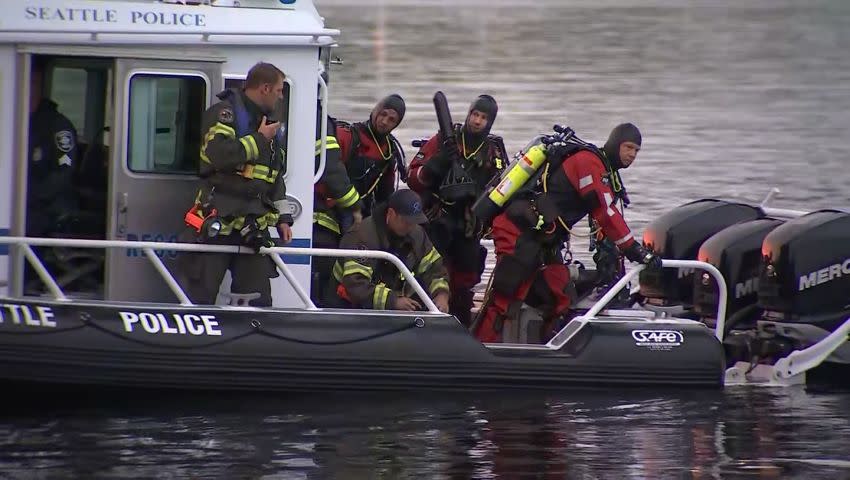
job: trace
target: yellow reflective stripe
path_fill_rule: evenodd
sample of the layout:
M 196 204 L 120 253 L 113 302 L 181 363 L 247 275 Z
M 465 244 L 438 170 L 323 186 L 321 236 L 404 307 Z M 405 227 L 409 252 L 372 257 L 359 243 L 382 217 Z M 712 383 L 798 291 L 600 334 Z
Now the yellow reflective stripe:
M 256 179 L 263 180 L 270 183 L 274 183 L 274 179 L 277 173 L 277 170 L 271 170 L 268 166 L 262 165 L 254 165 L 250 177 Z
M 348 192 L 340 198 L 336 200 L 340 207 L 345 208 L 349 207 L 355 204 L 360 198 L 359 194 L 353 185 Z
M 328 143 L 325 149 L 326 150 L 339 150 L 339 144 L 336 143 L 332 144 Z M 322 147 L 316 147 L 316 151 L 312 154 L 317 155 L 321 153 L 322 153 Z
M 373 271 L 373 269 L 369 267 L 352 260 L 346 260 L 343 265 L 343 276 L 346 276 L 354 274 L 360 274 L 364 276 L 368 279 L 371 279 Z
M 268 166 L 255 164 L 246 164 L 241 171 L 236 172 L 242 176 L 249 179 L 256 179 L 265 181 L 269 183 L 274 183 L 279 171 L 276 169 L 270 169 Z
M 269 212 L 264 215 L 258 218 L 257 221 L 260 228 L 268 228 L 272 226 L 276 225 L 280 215 L 276 212 Z
M 235 230 L 241 229 L 245 223 L 245 216 L 241 216 L 233 218 L 229 221 L 222 219 L 220 219 L 222 227 L 218 235 L 227 235 L 231 233 Z M 257 218 L 257 223 L 259 228 L 264 229 L 276 225 L 279 215 L 278 213 L 273 212 L 269 212 Z
M 433 294 L 437 291 L 443 289 L 449 292 L 449 285 L 447 281 L 443 278 L 439 278 L 432 280 L 432 281 L 429 287 L 429 294 Z
M 331 150 L 337 149 L 341 148 L 334 137 L 327 137 L 326 146 L 326 150 Z M 321 140 L 317 140 L 315 146 L 315 155 L 319 155 L 321 151 Z
M 391 290 L 382 283 L 381 284 L 376 285 L 373 293 L 373 297 L 372 301 L 374 309 L 386 309 L 388 297 Z
M 215 123 L 209 130 L 211 132 L 220 133 L 228 137 L 234 138 L 236 135 L 235 129 L 227 125 L 220 122 Z
M 223 220 L 225 219 L 220 219 L 221 223 L 221 230 L 219 231 L 219 235 L 229 235 L 232 231 L 236 230 L 241 229 L 244 224 L 245 219 L 244 215 L 240 217 L 237 217 L 229 221 Z
M 335 261 L 332 273 L 334 278 L 337 282 L 342 283 L 343 272 L 343 268 L 340 262 L 341 261 Z
M 200 152 L 200 157 L 203 162 L 207 163 L 211 163 L 209 159 L 205 154 L 205 151 L 206 145 L 205 143 Z
M 313 223 L 316 223 L 332 231 L 337 234 L 341 234 L 341 230 L 339 225 L 337 221 L 330 215 L 326 213 L 322 212 L 313 212 Z
M 326 138 L 325 136 L 326 142 L 326 148 L 332 148 L 332 146 L 336 148 L 340 147 L 336 138 L 332 136 L 327 136 Z M 322 142 L 321 140 L 317 140 L 314 145 L 318 148 L 320 148 Z
M 427 271 L 431 266 L 435 262 L 441 258 L 440 254 L 436 250 L 433 246 L 431 251 L 421 260 L 417 266 L 415 271 L 417 275 L 421 274 Z
M 250 143 L 245 137 L 239 139 L 240 142 L 245 150 L 246 156 L 247 161 L 251 161 L 256 160 L 257 156 L 254 156 L 252 147 Z
M 236 138 L 235 130 L 233 128 L 219 122 L 210 127 L 206 133 L 205 138 L 211 140 L 217 134 L 223 135 L 228 138 Z
M 247 135 L 240 138 L 240 142 L 241 142 L 244 148 L 246 153 L 246 157 L 249 161 L 257 159 L 259 156 L 259 149 L 257 145 L 256 140 L 252 135 Z

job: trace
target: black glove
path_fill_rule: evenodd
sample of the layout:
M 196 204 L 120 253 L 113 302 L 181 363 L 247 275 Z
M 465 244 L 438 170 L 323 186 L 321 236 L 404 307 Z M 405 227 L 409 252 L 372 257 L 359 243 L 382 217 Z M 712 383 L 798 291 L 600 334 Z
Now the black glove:
M 246 220 L 245 224 L 240 231 L 242 242 L 244 245 L 254 249 L 259 252 L 260 248 L 270 248 L 276 246 L 267 229 L 261 229 L 258 224 L 255 218 L 249 217 Z
M 455 157 L 451 153 L 445 143 L 444 145 L 439 151 L 435 153 L 423 167 L 430 177 L 432 182 L 435 183 L 439 182 L 448 172 L 452 165 Z M 455 145 L 453 148 L 456 153 L 457 146 L 452 142 L 450 145 Z
M 623 252 L 628 259 L 633 262 L 639 263 L 646 266 L 649 269 L 661 269 L 662 265 L 662 259 L 646 249 L 639 243 L 635 241 L 632 245 Z

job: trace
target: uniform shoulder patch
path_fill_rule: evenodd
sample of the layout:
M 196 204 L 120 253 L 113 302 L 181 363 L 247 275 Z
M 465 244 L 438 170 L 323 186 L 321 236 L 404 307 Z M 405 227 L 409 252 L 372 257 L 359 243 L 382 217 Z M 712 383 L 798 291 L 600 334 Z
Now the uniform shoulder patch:
M 67 153 L 73 149 L 75 145 L 73 135 L 70 130 L 61 130 L 55 134 L 55 144 L 58 150 L 62 152 Z
M 233 110 L 229 107 L 223 107 L 219 112 L 218 116 L 218 120 L 223 123 L 232 123 L 234 119 L 234 114 Z

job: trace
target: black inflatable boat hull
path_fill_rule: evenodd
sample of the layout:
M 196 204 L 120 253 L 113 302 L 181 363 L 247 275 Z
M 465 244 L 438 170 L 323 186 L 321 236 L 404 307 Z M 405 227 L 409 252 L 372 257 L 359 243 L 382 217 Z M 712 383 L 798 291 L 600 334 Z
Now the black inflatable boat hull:
M 471 336 L 453 316 L 419 313 L 326 310 L 318 311 L 89 303 L 0 301 L 0 379 L 55 385 L 78 385 L 220 390 L 296 391 L 301 390 L 392 390 L 566 389 L 577 386 L 644 386 L 653 385 L 719 388 L 723 386 L 724 366 L 723 348 L 706 326 L 691 322 L 648 321 L 625 318 L 588 321 L 558 349 L 532 345 L 484 345 Z

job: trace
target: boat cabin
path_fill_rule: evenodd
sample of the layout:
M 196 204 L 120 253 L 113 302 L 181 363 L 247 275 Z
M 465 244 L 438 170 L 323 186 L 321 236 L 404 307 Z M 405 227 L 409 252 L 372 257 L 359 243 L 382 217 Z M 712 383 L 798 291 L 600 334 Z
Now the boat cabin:
M 271 62 L 286 73 L 286 93 L 278 117 L 287 130 L 286 180 L 288 199 L 295 218 L 293 247 L 311 246 L 312 186 L 317 177 L 314 165 L 316 115 L 323 115 L 328 91 L 320 73 L 327 72 L 331 48 L 339 31 L 326 28 L 311 0 L 108 0 L 23 0 L 8 3 L 0 23 L 0 125 L 0 236 L 26 236 L 28 222 L 41 212 L 28 211 L 27 197 L 40 194 L 29 186 L 38 184 L 39 169 L 32 166 L 46 155 L 30 143 L 32 98 L 49 98 L 73 125 L 78 139 L 72 146 L 67 136 L 56 137 L 57 148 L 75 150 L 70 181 L 76 206 L 71 215 L 48 219 L 60 223 L 66 237 L 114 240 L 175 241 L 184 224 L 183 217 L 197 191 L 201 114 L 224 88 L 239 87 L 250 67 L 259 61 Z M 86 250 L 54 248 L 38 252 L 68 297 L 124 301 L 173 302 L 177 300 L 141 250 L 131 248 Z M 22 249 L 0 244 L 0 296 L 18 297 L 38 290 L 40 280 L 28 268 Z M 275 306 L 303 306 L 285 277 L 273 279 Z M 310 286 L 309 256 L 294 256 L 284 258 L 300 285 Z M 178 255 L 175 251 L 159 250 L 155 253 L 167 264 Z

